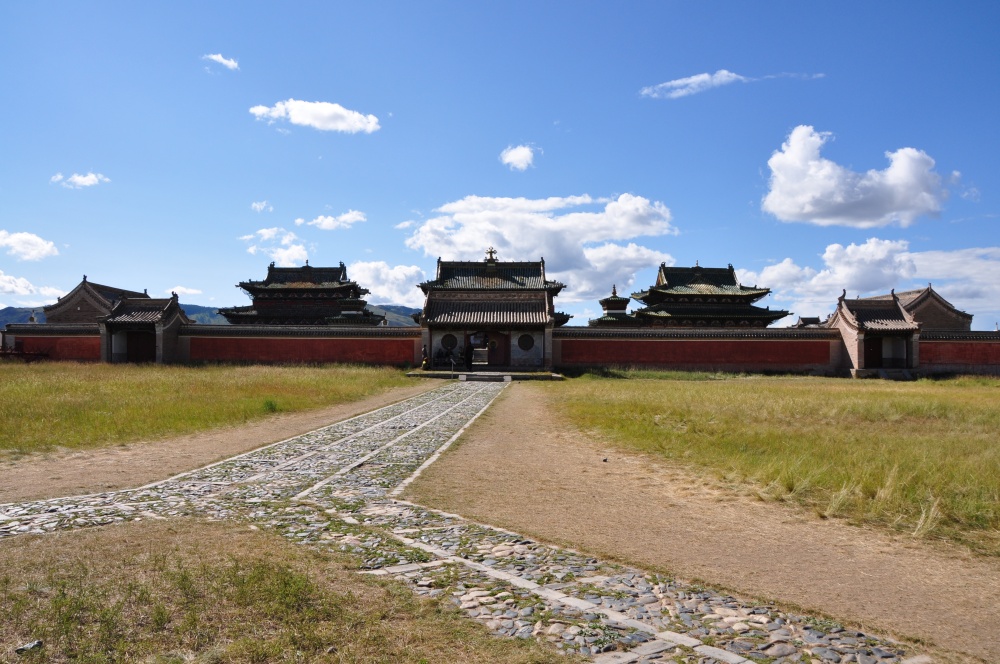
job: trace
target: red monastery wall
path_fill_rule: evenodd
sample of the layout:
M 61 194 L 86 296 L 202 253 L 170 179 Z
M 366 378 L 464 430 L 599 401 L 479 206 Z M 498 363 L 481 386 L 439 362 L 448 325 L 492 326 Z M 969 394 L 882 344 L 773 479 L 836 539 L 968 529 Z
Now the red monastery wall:
M 42 353 L 47 355 L 50 360 L 99 361 L 101 357 L 101 336 L 69 336 L 65 337 L 51 336 L 28 337 L 20 336 L 16 339 L 21 350 L 26 353 Z
M 255 337 L 243 338 L 189 336 L 189 357 L 190 361 L 231 362 L 295 363 L 357 363 L 399 365 L 419 363 L 419 338 L 349 338 Z
M 975 373 L 985 373 L 1000 374 L 1000 334 L 992 339 L 974 340 L 929 340 L 921 339 L 919 347 L 920 372 Z
M 602 366 L 640 366 L 687 369 L 749 371 L 804 371 L 833 372 L 839 367 L 838 342 L 825 338 L 811 339 L 690 339 L 665 337 L 644 339 L 596 338 L 554 339 L 554 361 L 558 366 L 567 367 Z

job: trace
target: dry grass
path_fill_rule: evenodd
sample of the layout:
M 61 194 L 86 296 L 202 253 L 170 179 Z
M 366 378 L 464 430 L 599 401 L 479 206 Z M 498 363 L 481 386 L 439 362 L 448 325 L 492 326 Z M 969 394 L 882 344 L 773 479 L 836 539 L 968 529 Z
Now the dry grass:
M 626 448 L 652 454 L 713 473 L 724 481 L 750 487 L 761 499 L 793 501 L 810 507 L 823 517 L 837 516 L 923 536 L 938 536 L 965 543 L 981 553 L 1000 554 L 1000 379 L 973 378 L 905 383 L 812 378 L 726 377 L 696 376 L 694 381 L 673 376 L 657 377 L 646 372 L 646 378 L 623 380 L 589 375 L 554 387 L 562 406 L 576 424 Z
M 150 663 L 209 662 L 550 662 L 566 660 L 529 641 L 496 639 L 453 609 L 415 597 L 405 586 L 349 572 L 350 559 L 294 545 L 276 535 L 253 531 L 244 526 L 177 519 L 6 540 L 0 550 L 0 662 L 146 662 Z M 15 656 L 14 648 L 37 639 L 44 642 L 42 649 Z
M 321 366 L 178 366 L 53 363 L 19 364 L 3 362 L 0 366 L 0 452 L 27 453 L 51 450 L 55 447 L 90 448 L 187 433 L 220 426 L 238 424 L 262 418 L 276 412 L 292 412 L 354 401 L 407 383 L 403 372 L 389 368 L 341 365 Z

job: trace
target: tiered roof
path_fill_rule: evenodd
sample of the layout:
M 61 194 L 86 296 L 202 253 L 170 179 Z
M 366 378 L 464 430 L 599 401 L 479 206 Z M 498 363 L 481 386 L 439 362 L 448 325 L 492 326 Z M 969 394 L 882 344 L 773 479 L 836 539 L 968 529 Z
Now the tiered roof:
M 249 280 L 237 284 L 254 300 L 252 305 L 220 309 L 219 313 L 233 324 L 322 325 L 380 325 L 386 318 L 375 314 L 366 308 L 367 302 L 362 297 L 370 292 L 348 278 L 346 267 L 342 261 L 337 267 L 312 267 L 307 263 L 300 267 L 277 267 L 271 262 L 265 280 Z
M 731 263 L 727 268 L 706 268 L 697 264 L 693 267 L 671 267 L 661 264 L 655 284 L 645 291 L 633 293 L 632 297 L 647 305 L 631 314 L 636 324 L 677 325 L 700 327 L 733 326 L 746 327 L 764 327 L 788 315 L 788 311 L 757 307 L 753 303 L 771 293 L 769 288 L 741 286 Z
M 568 321 L 571 316 L 553 310 L 553 298 L 566 286 L 562 283 L 546 279 L 544 259 L 537 261 L 497 261 L 495 251 L 490 249 L 484 261 L 443 261 L 438 258 L 436 278 L 419 284 L 426 297 L 423 312 L 413 317 L 421 324 L 479 327 L 561 325 Z

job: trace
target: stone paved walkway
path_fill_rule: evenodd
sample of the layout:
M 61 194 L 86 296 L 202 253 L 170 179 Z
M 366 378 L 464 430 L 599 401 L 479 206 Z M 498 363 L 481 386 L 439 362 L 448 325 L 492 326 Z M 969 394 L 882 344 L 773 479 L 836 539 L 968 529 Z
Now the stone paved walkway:
M 505 384 L 455 382 L 394 405 L 137 489 L 0 506 L 0 538 L 148 518 L 160 519 L 183 515 L 242 520 L 254 526 L 270 528 L 303 545 L 352 552 L 362 561 L 362 573 L 389 576 L 406 583 L 421 595 L 450 602 L 500 636 L 543 639 L 560 651 L 592 657 L 595 662 L 739 663 L 757 661 L 786 663 L 821 662 L 872 664 L 920 664 L 932 661 L 892 642 L 808 616 L 788 614 L 770 606 L 747 603 L 730 596 L 530 540 L 519 535 L 409 503 L 394 498 L 493 401 Z

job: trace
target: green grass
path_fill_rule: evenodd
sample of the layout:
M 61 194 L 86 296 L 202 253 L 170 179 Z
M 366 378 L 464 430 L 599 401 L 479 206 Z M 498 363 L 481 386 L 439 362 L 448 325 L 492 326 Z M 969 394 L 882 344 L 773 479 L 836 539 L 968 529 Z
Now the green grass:
M 57 448 L 89 448 L 187 433 L 220 426 L 245 423 L 278 412 L 293 412 L 353 401 L 409 383 L 400 369 L 342 365 L 320 366 L 176 366 L 63 363 L 1 363 L 0 368 L 0 453 L 31 453 Z
M 402 584 L 359 575 L 349 569 L 357 562 L 349 556 L 300 547 L 278 536 L 231 524 L 181 521 L 142 523 L 10 540 L 0 550 L 0 661 L 105 663 L 140 662 L 149 664 L 311 662 L 553 662 L 567 659 L 521 639 L 496 639 L 448 603 L 421 600 Z M 41 639 L 44 647 L 18 656 L 13 651 L 17 646 Z
M 965 543 L 978 551 L 1000 556 L 1000 379 L 972 377 L 937 381 L 898 382 L 786 377 L 751 377 L 669 374 L 642 373 L 640 379 L 627 372 L 611 376 L 587 375 L 554 387 L 565 410 L 576 424 L 619 446 L 684 464 L 716 475 L 722 480 L 750 487 L 762 499 L 798 502 L 825 517 L 835 516 L 919 535 L 934 535 Z

